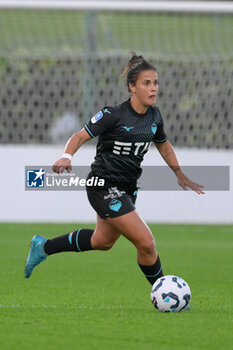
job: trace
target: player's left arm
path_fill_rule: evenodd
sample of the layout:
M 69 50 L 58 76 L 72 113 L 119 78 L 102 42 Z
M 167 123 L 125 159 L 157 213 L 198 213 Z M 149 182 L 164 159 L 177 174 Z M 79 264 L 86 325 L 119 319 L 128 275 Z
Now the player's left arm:
M 191 189 L 199 194 L 205 194 L 202 190 L 203 186 L 190 180 L 183 172 L 180 166 L 177 158 L 173 148 L 169 141 L 167 140 L 164 142 L 160 143 L 154 142 L 154 143 L 162 157 L 168 165 L 173 171 L 177 177 L 178 181 L 178 184 L 185 190 L 187 190 L 187 187 L 191 188 Z

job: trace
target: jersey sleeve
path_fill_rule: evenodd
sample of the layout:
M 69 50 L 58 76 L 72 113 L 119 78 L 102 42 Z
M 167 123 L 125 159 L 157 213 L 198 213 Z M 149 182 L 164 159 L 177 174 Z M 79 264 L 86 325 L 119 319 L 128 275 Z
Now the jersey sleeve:
M 167 136 L 164 130 L 164 125 L 162 117 L 160 112 L 158 108 L 159 117 L 159 121 L 156 133 L 155 134 L 154 139 L 153 141 L 158 143 L 162 143 L 166 141 L 167 141 Z
M 111 110 L 111 108 L 107 108 L 105 107 L 92 117 L 89 121 L 89 122 L 84 125 L 85 130 L 87 131 L 89 135 L 93 138 L 105 132 L 113 127 L 115 122 L 115 119 Z

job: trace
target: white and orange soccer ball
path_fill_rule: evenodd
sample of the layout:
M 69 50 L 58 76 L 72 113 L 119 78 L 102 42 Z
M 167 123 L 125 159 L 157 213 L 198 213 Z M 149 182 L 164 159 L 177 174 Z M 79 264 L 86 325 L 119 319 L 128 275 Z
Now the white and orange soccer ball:
M 190 304 L 191 292 L 188 283 L 181 278 L 177 276 L 171 275 L 167 275 L 160 278 L 153 284 L 151 292 L 151 299 L 152 303 L 157 310 L 161 312 L 181 312 L 190 308 L 189 302 Z

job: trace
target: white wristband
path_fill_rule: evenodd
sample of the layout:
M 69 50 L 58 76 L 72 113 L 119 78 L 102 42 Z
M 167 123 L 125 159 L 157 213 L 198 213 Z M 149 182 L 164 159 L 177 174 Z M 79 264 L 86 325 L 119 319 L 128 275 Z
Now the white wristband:
M 63 153 L 61 158 L 69 158 L 67 159 L 72 160 L 73 156 L 72 155 L 67 153 Z

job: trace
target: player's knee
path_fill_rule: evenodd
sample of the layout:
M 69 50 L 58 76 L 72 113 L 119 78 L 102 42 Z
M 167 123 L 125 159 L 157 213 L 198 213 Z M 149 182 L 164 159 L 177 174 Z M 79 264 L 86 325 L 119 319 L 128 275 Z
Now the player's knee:
M 114 242 L 106 242 L 108 243 L 104 242 L 101 244 L 100 243 L 99 250 L 101 250 L 106 251 L 110 249 L 111 249 L 114 244 Z
M 139 246 L 138 249 L 139 249 L 141 254 L 146 255 L 152 255 L 156 252 L 155 241 L 153 236 L 152 235 L 145 238 L 141 241 Z
M 114 242 L 109 242 L 97 241 L 97 240 L 93 242 L 92 245 L 93 249 L 98 250 L 106 251 L 110 249 L 111 249 L 114 244 Z

